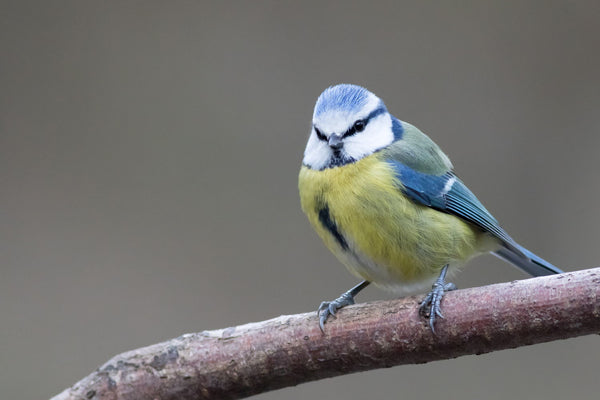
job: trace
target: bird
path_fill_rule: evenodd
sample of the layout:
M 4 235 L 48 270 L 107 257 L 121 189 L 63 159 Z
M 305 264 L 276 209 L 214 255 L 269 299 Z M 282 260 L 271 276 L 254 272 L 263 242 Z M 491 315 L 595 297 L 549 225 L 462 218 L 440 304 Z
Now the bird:
M 446 279 L 475 256 L 491 253 L 533 276 L 559 274 L 563 271 L 518 244 L 504 229 L 455 173 L 450 159 L 431 138 L 416 127 L 393 116 L 380 98 L 363 87 L 351 84 L 339 84 L 326 88 L 316 100 L 310 132 L 298 178 L 298 184 L 301 206 L 309 221 L 326 246 L 347 269 L 362 281 L 333 301 L 322 301 L 317 311 L 321 332 L 330 316 L 334 317 L 340 308 L 355 303 L 355 296 L 371 283 L 380 288 L 403 294 L 431 288 L 419 306 L 419 314 L 423 316 L 434 334 L 436 318 L 443 318 L 441 303 L 444 294 L 457 288 Z

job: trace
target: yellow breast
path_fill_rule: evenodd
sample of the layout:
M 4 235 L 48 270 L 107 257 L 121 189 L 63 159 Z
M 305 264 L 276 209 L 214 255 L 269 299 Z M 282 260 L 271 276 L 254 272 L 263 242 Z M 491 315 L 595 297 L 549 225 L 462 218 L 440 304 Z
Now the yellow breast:
M 471 225 L 454 216 L 414 203 L 401 192 L 402 186 L 390 165 L 382 160 L 379 152 L 353 163 L 319 171 L 302 166 L 299 176 L 299 187 L 302 209 L 307 215 L 312 225 L 326 245 L 351 272 L 382 287 L 396 288 L 431 279 L 446 264 L 461 264 L 477 253 L 489 237 Z

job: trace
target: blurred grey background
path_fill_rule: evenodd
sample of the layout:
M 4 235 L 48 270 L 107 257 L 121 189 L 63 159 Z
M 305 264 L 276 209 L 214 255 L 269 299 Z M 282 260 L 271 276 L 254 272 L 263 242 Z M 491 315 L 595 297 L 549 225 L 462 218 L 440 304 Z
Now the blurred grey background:
M 296 179 L 316 98 L 327 86 L 344 81 L 364 85 L 383 98 L 392 113 L 426 131 L 451 157 L 459 174 L 516 239 L 567 271 L 598 265 L 600 231 L 598 157 L 600 146 L 600 2 L 590 1 L 379 2 L 375 3 L 150 1 L 104 2 L 76 1 L 2 1 L 0 13 L 0 386 L 3 399 L 45 399 L 68 387 L 116 354 L 183 334 L 314 310 L 322 300 L 334 298 L 357 282 L 324 247 L 300 211 Z M 524 398 L 530 399 L 597 398 L 598 336 L 586 337 L 424 365 L 398 367 L 310 383 L 258 396 L 262 399 L 333 398 L 337 399 Z M 524 278 L 524 274 L 492 257 L 477 258 L 454 282 L 465 287 Z M 369 287 L 358 301 L 391 297 Z

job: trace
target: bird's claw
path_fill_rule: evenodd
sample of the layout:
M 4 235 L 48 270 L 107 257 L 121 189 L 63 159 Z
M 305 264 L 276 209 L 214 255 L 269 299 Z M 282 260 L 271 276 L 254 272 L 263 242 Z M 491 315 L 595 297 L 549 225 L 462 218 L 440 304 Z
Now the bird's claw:
M 432 286 L 432 290 L 427 295 L 424 300 L 420 303 L 419 312 L 422 316 L 429 318 L 429 325 L 433 333 L 435 334 L 434 325 L 437 317 L 444 319 L 444 317 L 441 311 L 441 302 L 445 292 L 455 290 L 458 288 L 452 283 L 445 283 L 445 270 Z
M 345 306 L 355 304 L 354 298 L 350 293 L 346 292 L 336 299 L 332 301 L 323 301 L 320 305 L 317 311 L 317 315 L 319 316 L 319 325 L 322 332 L 324 333 L 324 325 L 330 315 L 336 319 L 336 311 Z

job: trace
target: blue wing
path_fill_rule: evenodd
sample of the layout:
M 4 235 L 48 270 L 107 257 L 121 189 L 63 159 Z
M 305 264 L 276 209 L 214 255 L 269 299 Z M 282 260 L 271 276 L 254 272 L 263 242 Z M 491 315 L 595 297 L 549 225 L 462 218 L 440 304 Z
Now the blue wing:
M 403 185 L 402 189 L 405 194 L 414 201 L 424 205 L 459 217 L 464 220 L 469 222 L 499 239 L 504 246 L 493 254 L 508 261 L 528 273 L 534 276 L 562 273 L 560 269 L 549 263 L 518 244 L 501 228 L 497 221 L 466 186 L 453 172 L 449 171 L 441 175 L 433 175 L 417 171 L 393 158 L 386 161 L 393 166 L 397 177 Z
M 455 215 L 473 224 L 496 237 L 506 244 L 511 245 L 516 245 L 513 239 L 501 228 L 496 220 L 474 195 L 454 173 L 448 172 L 442 175 L 431 175 L 417 171 L 395 160 L 388 160 L 396 172 L 397 177 L 403 185 L 403 192 L 415 202 Z

